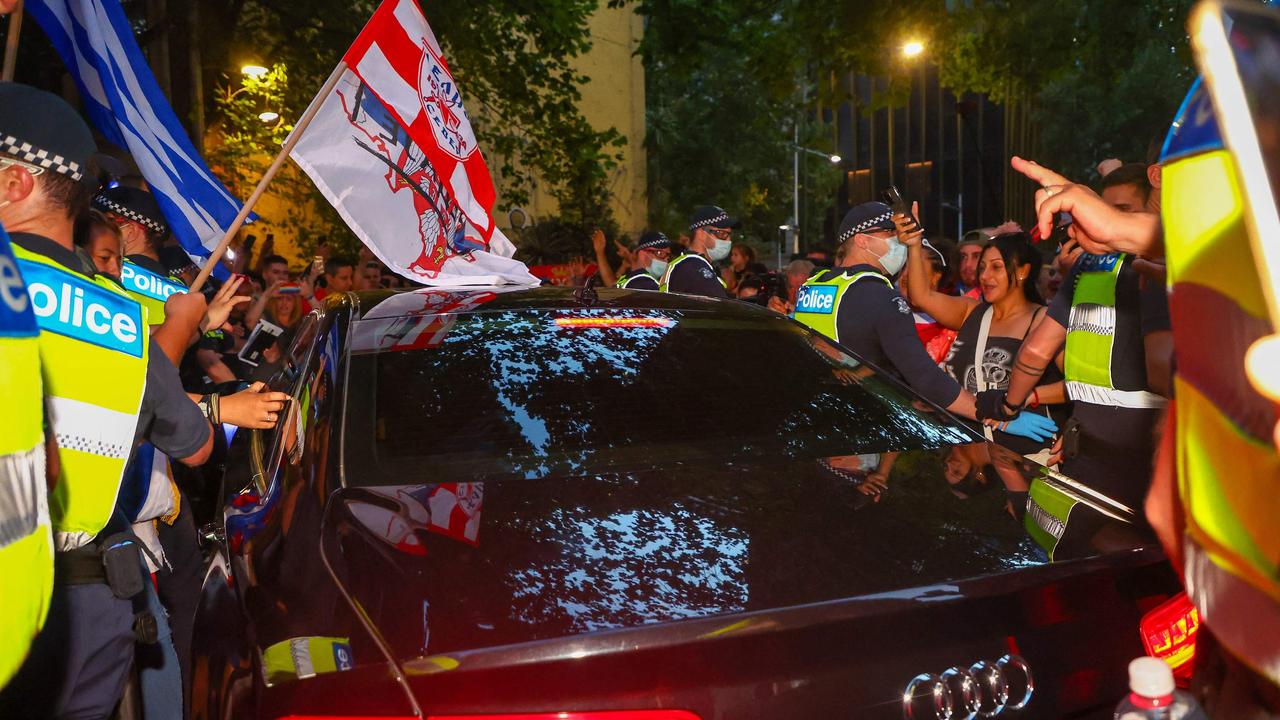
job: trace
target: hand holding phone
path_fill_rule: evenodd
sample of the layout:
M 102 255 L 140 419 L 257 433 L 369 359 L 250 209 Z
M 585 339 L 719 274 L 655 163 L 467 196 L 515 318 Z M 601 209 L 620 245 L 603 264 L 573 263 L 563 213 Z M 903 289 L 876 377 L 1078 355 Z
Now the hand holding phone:
M 891 184 L 883 193 L 884 201 L 888 204 L 895 215 L 898 214 L 905 215 L 911 219 L 912 223 L 912 229 L 918 229 L 919 225 L 910 208 L 896 186 Z

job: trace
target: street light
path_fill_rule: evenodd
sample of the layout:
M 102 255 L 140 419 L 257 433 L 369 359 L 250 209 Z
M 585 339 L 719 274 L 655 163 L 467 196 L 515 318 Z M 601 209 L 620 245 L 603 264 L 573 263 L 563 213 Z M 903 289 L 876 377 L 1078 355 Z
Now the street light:
M 258 78 L 265 75 L 270 71 L 266 67 L 259 65 L 249 64 L 242 66 L 241 71 L 247 77 Z
M 259 120 L 265 123 L 273 122 L 279 119 L 279 114 L 273 111 L 264 111 L 258 115 Z
M 908 58 L 913 58 L 924 52 L 924 45 L 922 42 L 913 40 L 914 41 L 909 41 L 903 45 L 902 50 L 903 55 Z
M 833 164 L 841 163 L 842 157 L 837 154 L 832 154 L 794 144 L 793 145 L 793 223 L 794 227 L 790 228 L 793 232 L 792 253 L 799 253 L 799 223 L 800 212 L 799 189 L 799 157 L 801 152 L 824 158 Z M 798 125 L 795 133 L 798 140 Z

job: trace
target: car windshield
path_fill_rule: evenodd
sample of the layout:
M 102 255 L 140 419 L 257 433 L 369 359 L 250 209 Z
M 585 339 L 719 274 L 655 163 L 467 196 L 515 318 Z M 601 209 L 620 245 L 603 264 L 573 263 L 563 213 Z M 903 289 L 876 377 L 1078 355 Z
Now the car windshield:
M 344 455 L 347 485 L 401 485 L 414 480 L 440 482 L 592 475 L 698 463 L 728 464 L 802 460 L 937 448 L 980 439 L 833 343 L 781 317 L 700 311 L 571 309 L 498 311 L 361 320 L 353 328 Z

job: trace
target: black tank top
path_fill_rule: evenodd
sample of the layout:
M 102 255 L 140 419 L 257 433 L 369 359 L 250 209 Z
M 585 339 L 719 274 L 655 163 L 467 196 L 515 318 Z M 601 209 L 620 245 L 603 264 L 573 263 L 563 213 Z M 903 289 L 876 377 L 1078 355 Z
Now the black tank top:
M 975 362 L 976 348 L 983 316 L 991 306 L 983 301 L 966 319 L 942 364 L 943 368 L 967 391 L 976 395 L 978 390 Z M 1022 337 L 1006 337 L 989 334 L 982 362 L 982 366 L 987 389 L 1008 389 L 1014 361 L 1037 316 L 1043 313 L 1044 308 L 1037 306 Z M 1052 440 L 1041 443 L 1019 436 L 994 430 L 993 437 L 996 442 L 1023 455 L 1035 454 L 1052 446 Z M 1064 405 L 1043 406 L 1035 410 L 1024 410 L 1052 417 L 1061 428 L 1070 415 L 1068 406 Z M 1055 364 L 1050 364 L 1038 385 L 1047 385 L 1063 380 L 1063 376 Z M 982 424 L 965 420 L 970 426 L 981 432 Z

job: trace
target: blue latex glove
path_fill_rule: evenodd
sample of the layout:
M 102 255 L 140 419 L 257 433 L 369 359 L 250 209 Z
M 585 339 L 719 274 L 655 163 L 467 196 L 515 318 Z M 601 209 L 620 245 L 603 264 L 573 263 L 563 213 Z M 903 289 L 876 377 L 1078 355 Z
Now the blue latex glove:
M 1044 441 L 1053 437 L 1058 430 L 1058 426 L 1051 418 L 1032 412 L 1021 412 L 1017 417 L 1010 421 L 998 424 L 996 428 L 1010 434 L 1021 436 L 1037 441 Z

